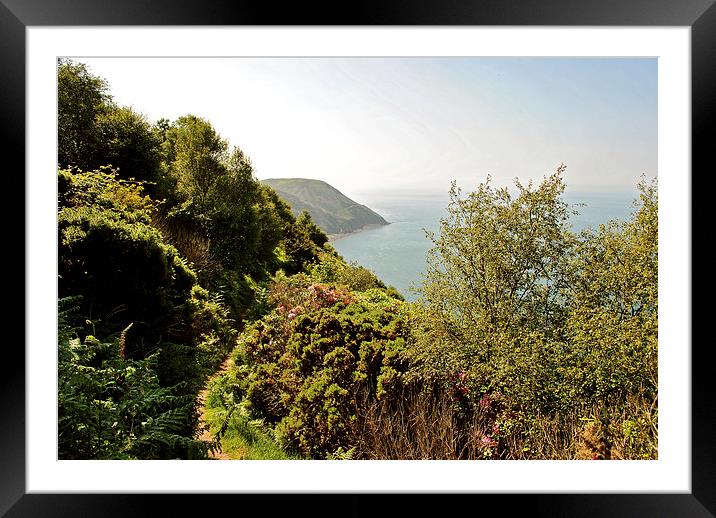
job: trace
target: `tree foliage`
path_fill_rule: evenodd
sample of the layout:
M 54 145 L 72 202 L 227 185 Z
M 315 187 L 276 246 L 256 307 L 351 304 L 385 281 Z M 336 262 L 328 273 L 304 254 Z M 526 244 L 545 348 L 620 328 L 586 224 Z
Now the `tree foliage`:
M 658 367 L 657 362 L 658 306 L 658 210 L 656 184 L 641 182 L 638 205 L 631 221 L 604 225 L 583 235 L 573 264 L 571 296 L 569 300 L 569 316 L 566 327 L 573 350 L 585 367 L 575 373 L 580 396 L 602 399 L 622 399 L 631 394 L 642 394 L 652 398 L 656 397 Z
M 417 370 L 411 375 L 441 380 L 447 391 L 454 389 L 456 375 L 466 390 L 460 402 L 467 413 L 479 410 L 480 402 L 499 393 L 503 414 L 501 418 L 529 447 L 536 420 L 570 413 L 597 424 L 600 439 L 599 458 L 628 454 L 639 459 L 655 457 L 657 378 L 657 204 L 655 183 L 641 182 L 638 206 L 630 222 L 613 222 L 574 236 L 567 225 L 571 208 L 560 198 L 564 188 L 562 167 L 537 186 L 516 184 L 518 194 L 514 197 L 505 189 L 492 189 L 488 180 L 464 198 L 453 184 L 447 218 L 443 219 L 431 253 L 423 291 L 423 304 L 417 307 L 416 346 L 410 350 Z M 637 430 L 641 432 L 627 441 L 627 430 Z
M 99 166 L 95 162 L 98 155 L 98 149 L 102 143 L 96 119 L 107 110 L 109 99 L 107 82 L 91 74 L 86 65 L 68 60 L 59 60 L 58 65 L 58 164 L 62 167 L 74 166 L 84 170 L 90 170 Z
M 489 178 L 474 191 L 461 198 L 461 190 L 454 184 L 451 188 L 447 216 L 441 220 L 439 236 L 428 234 L 435 244 L 429 253 L 423 293 L 429 317 L 436 325 L 435 332 L 444 334 L 448 343 L 461 344 L 461 349 L 468 347 L 476 362 L 489 362 L 499 347 L 499 342 L 525 332 L 542 332 L 556 339 L 564 317 L 562 292 L 566 284 L 565 272 L 573 243 L 567 224 L 570 212 L 568 206 L 559 198 L 565 188 L 562 177 L 564 168 L 560 167 L 556 173 L 547 178 L 536 188 L 516 182 L 518 193 L 514 198 L 506 188 L 493 189 Z
M 68 60 L 61 60 L 58 64 L 58 165 L 62 168 L 76 168 L 83 171 L 96 170 L 103 166 L 111 166 L 121 178 L 156 182 L 160 163 L 160 141 L 155 130 L 145 117 L 131 109 L 117 106 L 109 94 L 109 86 L 106 81 L 90 73 L 86 65 Z

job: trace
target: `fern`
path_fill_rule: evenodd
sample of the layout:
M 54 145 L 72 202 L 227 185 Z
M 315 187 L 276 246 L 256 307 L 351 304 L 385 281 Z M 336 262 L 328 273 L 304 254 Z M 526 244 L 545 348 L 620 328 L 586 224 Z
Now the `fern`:
M 161 388 L 156 370 L 159 352 L 141 360 L 130 360 L 122 357 L 120 337 L 104 341 L 88 335 L 83 341 L 77 337 L 77 330 L 69 325 L 76 300 L 61 299 L 59 305 L 58 352 L 58 434 L 60 459 L 99 459 L 206 458 L 210 443 L 194 439 L 193 434 L 196 416 L 194 396 L 186 393 L 186 383 Z

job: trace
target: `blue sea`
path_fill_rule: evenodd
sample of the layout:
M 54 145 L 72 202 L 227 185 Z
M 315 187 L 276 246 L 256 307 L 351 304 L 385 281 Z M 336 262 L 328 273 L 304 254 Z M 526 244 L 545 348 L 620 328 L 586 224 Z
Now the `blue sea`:
M 418 295 L 413 289 L 420 285 L 426 266 L 426 255 L 432 243 L 426 236 L 425 229 L 438 233 L 440 218 L 446 215 L 447 197 L 409 196 L 364 196 L 359 200 L 389 221 L 389 225 L 362 231 L 336 240 L 331 243 L 340 255 L 347 261 L 354 261 L 371 270 L 388 285 L 392 285 L 408 300 L 415 300 Z M 570 219 L 571 228 L 576 232 L 588 227 L 596 227 L 613 219 L 628 220 L 634 209 L 633 203 L 638 193 L 626 192 L 621 193 L 565 193 L 563 200 L 572 205 L 579 213 Z

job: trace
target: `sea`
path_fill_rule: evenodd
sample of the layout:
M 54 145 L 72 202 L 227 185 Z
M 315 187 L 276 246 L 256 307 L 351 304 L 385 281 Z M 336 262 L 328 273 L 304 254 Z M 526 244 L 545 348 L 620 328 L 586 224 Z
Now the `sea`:
M 426 266 L 426 255 L 432 244 L 425 231 L 431 231 L 438 235 L 440 219 L 446 215 L 448 197 L 424 196 L 386 196 L 377 194 L 372 196 L 363 195 L 359 201 L 385 218 L 391 224 L 354 233 L 334 240 L 330 243 L 346 261 L 353 261 L 371 270 L 388 285 L 394 287 L 408 300 L 415 300 L 419 295 L 418 289 L 422 282 Z M 589 227 L 595 228 L 612 220 L 629 220 L 634 210 L 634 201 L 639 197 L 637 192 L 599 193 L 565 193 L 561 198 L 579 212 L 570 218 L 570 225 L 575 233 Z

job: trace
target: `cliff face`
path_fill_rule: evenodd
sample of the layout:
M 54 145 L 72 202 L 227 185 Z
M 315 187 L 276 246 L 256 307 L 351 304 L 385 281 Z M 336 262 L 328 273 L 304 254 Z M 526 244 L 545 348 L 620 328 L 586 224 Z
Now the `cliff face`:
M 294 178 L 285 179 L 267 179 L 261 181 L 275 190 L 291 207 L 295 216 L 305 209 L 311 216 L 316 224 L 328 234 L 341 234 L 353 232 L 369 225 L 385 225 L 389 224 L 385 219 L 371 209 L 352 200 L 330 185 L 325 182 L 318 180 Z

